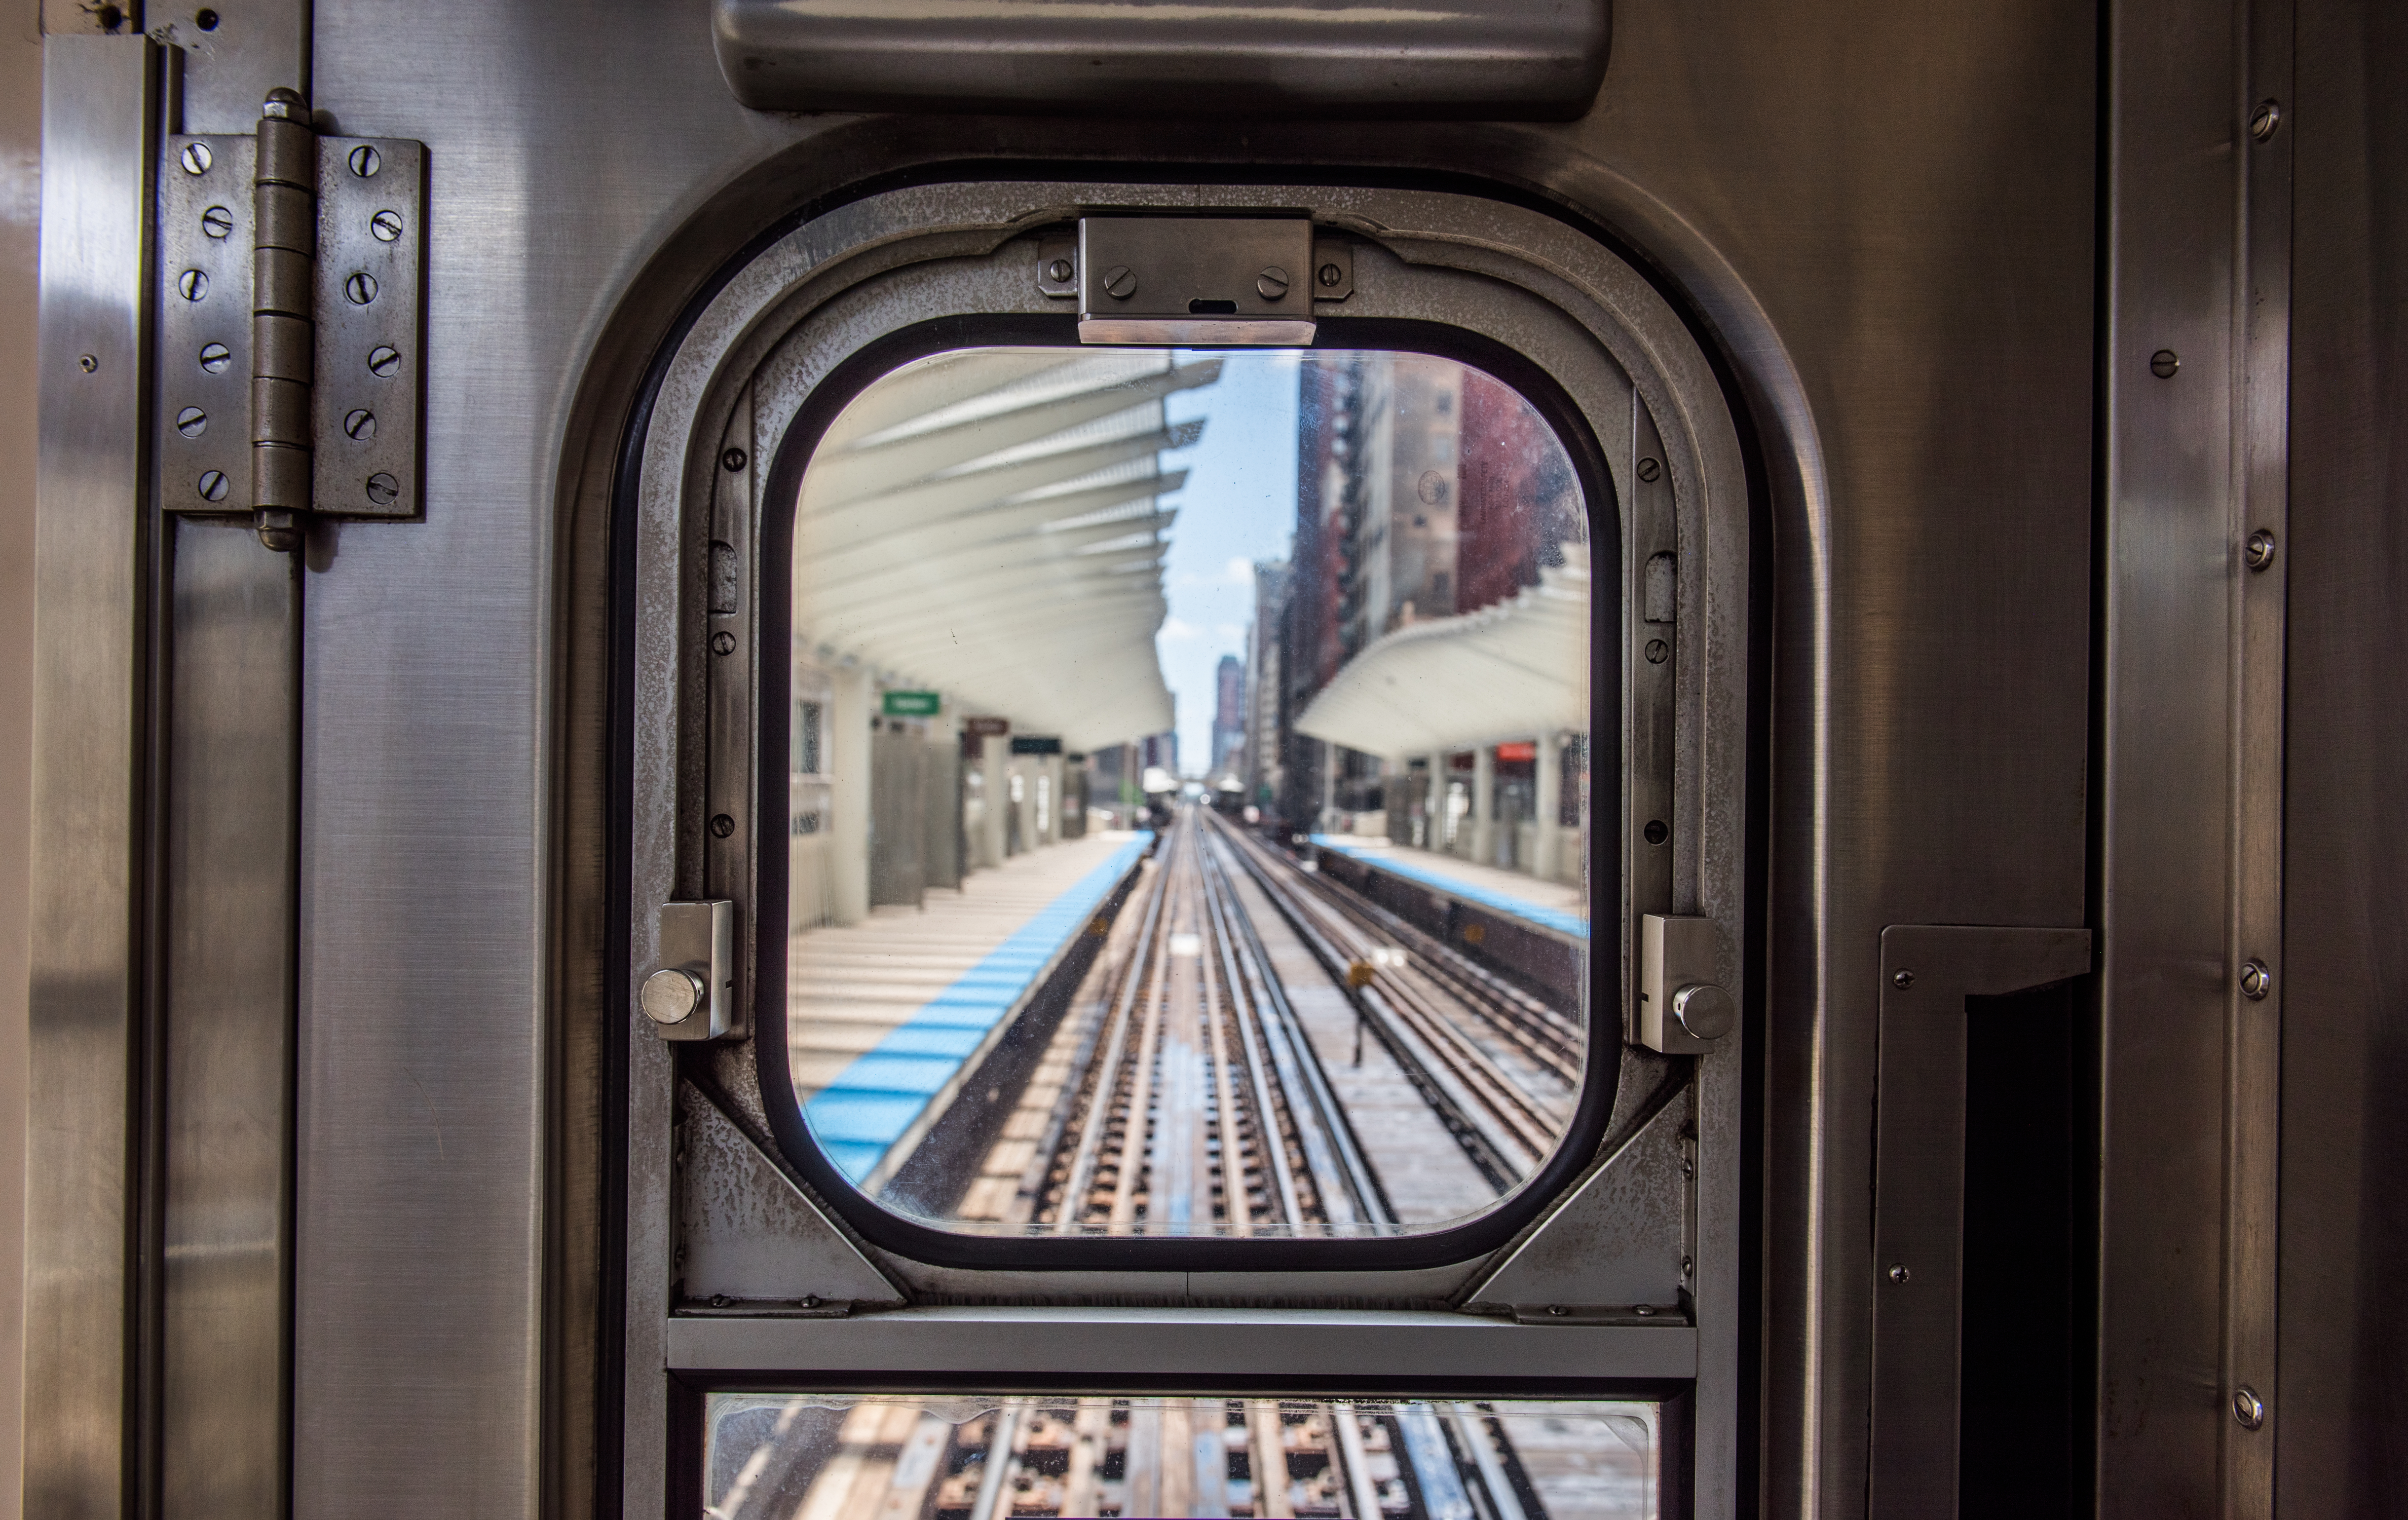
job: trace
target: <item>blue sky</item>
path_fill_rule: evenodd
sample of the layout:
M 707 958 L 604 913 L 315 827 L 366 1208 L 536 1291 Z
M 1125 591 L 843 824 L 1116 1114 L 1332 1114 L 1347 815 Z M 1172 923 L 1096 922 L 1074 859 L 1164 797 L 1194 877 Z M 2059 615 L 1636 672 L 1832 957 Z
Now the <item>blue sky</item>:
M 1206 420 L 1197 447 L 1165 453 L 1164 468 L 1190 471 L 1185 488 L 1168 499 L 1180 509 L 1165 562 L 1168 614 L 1156 638 L 1160 666 L 1175 699 L 1182 769 L 1195 773 L 1206 763 L 1216 695 L 1216 667 L 1223 653 L 1244 656 L 1245 629 L 1253 614 L 1252 562 L 1287 556 L 1294 523 L 1299 354 L 1296 350 L 1225 352 L 1222 377 L 1215 385 L 1171 394 L 1167 404 L 1170 421 Z M 1201 356 L 1182 353 L 1182 364 Z

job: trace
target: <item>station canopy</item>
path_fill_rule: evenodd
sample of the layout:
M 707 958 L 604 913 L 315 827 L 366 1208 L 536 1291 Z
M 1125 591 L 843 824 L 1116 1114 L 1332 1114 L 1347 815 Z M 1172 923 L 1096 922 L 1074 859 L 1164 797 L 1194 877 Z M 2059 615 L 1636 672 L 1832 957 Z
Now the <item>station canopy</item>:
M 1298 732 L 1366 753 L 1398 759 L 1588 727 L 1591 584 L 1585 544 L 1564 544 L 1564 565 L 1541 568 L 1541 582 L 1500 603 L 1469 613 L 1417 622 L 1391 631 L 1362 648 L 1311 701 L 1296 723 Z
M 888 684 L 942 691 L 960 712 L 1006 716 L 1019 732 L 1058 736 L 1072 752 L 1100 748 L 1171 728 L 1174 712 L 1154 642 L 1168 610 L 1161 566 L 1174 512 L 1159 504 L 1185 477 L 1160 469 L 1160 452 L 1193 445 L 1202 423 L 1168 424 L 1164 397 L 1219 379 L 1219 360 L 1182 364 L 1160 351 L 982 350 L 931 356 L 882 378 L 848 406 L 821 442 L 804 477 L 796 525 L 794 605 L 796 650 L 867 665 Z

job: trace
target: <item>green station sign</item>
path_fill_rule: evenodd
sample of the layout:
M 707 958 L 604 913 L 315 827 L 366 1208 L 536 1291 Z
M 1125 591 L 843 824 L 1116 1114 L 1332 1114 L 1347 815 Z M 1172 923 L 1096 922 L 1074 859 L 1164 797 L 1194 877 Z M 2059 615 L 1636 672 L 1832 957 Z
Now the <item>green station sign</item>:
M 928 691 L 888 690 L 882 694 L 882 710 L 886 717 L 933 717 L 939 715 L 940 705 L 939 694 Z

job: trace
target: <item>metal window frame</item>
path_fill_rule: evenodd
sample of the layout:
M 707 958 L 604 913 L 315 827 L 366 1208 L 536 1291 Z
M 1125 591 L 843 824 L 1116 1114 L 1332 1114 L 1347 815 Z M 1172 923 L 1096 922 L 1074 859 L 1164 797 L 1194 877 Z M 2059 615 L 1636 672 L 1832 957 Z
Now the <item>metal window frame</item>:
M 1211 1313 L 1212 1333 L 1304 1373 L 1338 1367 L 1388 1369 L 1402 1389 L 1443 1331 L 1453 1377 L 1510 1381 L 1541 1366 L 1608 1381 L 1695 1378 L 1698 1513 L 1728 1513 L 1736 1504 L 1742 1055 L 1739 1041 L 1698 1059 L 1639 1056 L 1672 1075 L 1686 1103 L 1660 1114 L 1663 1083 L 1626 1083 L 1618 1122 L 1687 1124 L 1695 1138 L 1683 1243 L 1695 1258 L 1687 1325 L 1550 1322 L 1545 1304 L 1485 1303 L 1490 1282 L 1563 1288 L 1565 1255 L 1533 1249 L 1557 1232 L 1595 1241 L 1618 1196 L 1600 1182 L 1641 1137 L 1605 1155 L 1514 1243 L 1445 1266 L 1398 1271 L 976 1270 L 918 1262 L 857 1239 L 773 1157 L 748 1044 L 670 1047 L 637 1027 L 635 983 L 653 959 L 656 905 L 705 889 L 758 902 L 752 860 L 712 856 L 700 827 L 715 781 L 695 760 L 695 736 L 717 728 L 700 657 L 696 523 L 706 545 L 727 428 L 775 437 L 842 357 L 887 331 L 945 313 L 1044 312 L 1052 307 L 1008 245 L 1088 210 L 1226 211 L 1279 208 L 1361 241 L 1349 312 L 1480 330 L 1518 352 L 1560 354 L 1558 382 L 1586 402 L 1603 375 L 1621 408 L 1590 414 L 1621 504 L 1625 579 L 1662 548 L 1680 547 L 1684 601 L 1698 610 L 1670 667 L 1674 841 L 1670 879 L 1626 880 L 1617 983 L 1627 1003 L 1640 912 L 1676 911 L 1713 917 L 1726 984 L 1742 985 L 1750 496 L 1732 413 L 1705 353 L 1664 297 L 1624 260 L 1576 229 L 1538 212 L 1466 194 L 1344 186 L 1034 183 L 916 185 L 838 204 L 767 242 L 719 284 L 675 336 L 637 410 L 619 509 L 626 601 L 626 963 L 616 968 L 627 1070 L 623 1495 L 640 1511 L 664 1500 L 673 1390 L 748 1377 L 886 1373 L 910 1380 L 962 1366 L 968 1323 L 994 1320 L 1001 1371 L 1212 1377 L 1195 1337 L 1145 1333 L 1099 1350 L 1130 1302 Z M 670 1298 L 682 1248 L 676 1170 L 687 1118 L 739 1133 L 763 1193 L 799 1228 L 791 1255 L 903 1307 L 852 1313 L 818 1299 L 688 1313 Z M 1652 495 L 1633 470 L 1642 427 L 1668 466 Z M 752 512 L 744 605 L 753 606 L 762 529 Z M 1046 1303 L 1042 1339 L 999 1305 Z M 740 796 L 752 797 L 754 724 L 746 714 Z M 1631 713 L 1626 706 L 1623 812 L 1631 809 Z

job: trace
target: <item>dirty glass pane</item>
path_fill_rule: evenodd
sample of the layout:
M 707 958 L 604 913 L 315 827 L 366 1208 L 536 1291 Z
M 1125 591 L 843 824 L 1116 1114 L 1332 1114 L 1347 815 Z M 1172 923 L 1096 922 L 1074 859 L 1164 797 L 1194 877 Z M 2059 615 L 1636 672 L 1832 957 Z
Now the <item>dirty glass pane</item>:
M 1562 441 L 1514 389 L 1455 360 L 1399 352 L 994 349 L 924 358 L 871 383 L 837 419 L 808 466 L 796 506 L 791 654 L 788 1014 L 793 1072 L 810 1133 L 847 1178 L 894 1210 L 960 1231 L 1042 1235 L 1355 1237 L 1409 1233 L 1480 1214 L 1526 1182 L 1555 1150 L 1577 1104 L 1589 1025 L 1589 512 Z
M 935 1398 L 712 1394 L 706 1412 L 705 1506 L 717 1520 L 999 1520 L 1040 1516 L 1349 1516 L 1363 1520 L 1650 1520 L 1658 1513 L 1658 1410 L 1654 1404 L 1629 1401 L 1359 1401 L 1097 1396 Z

